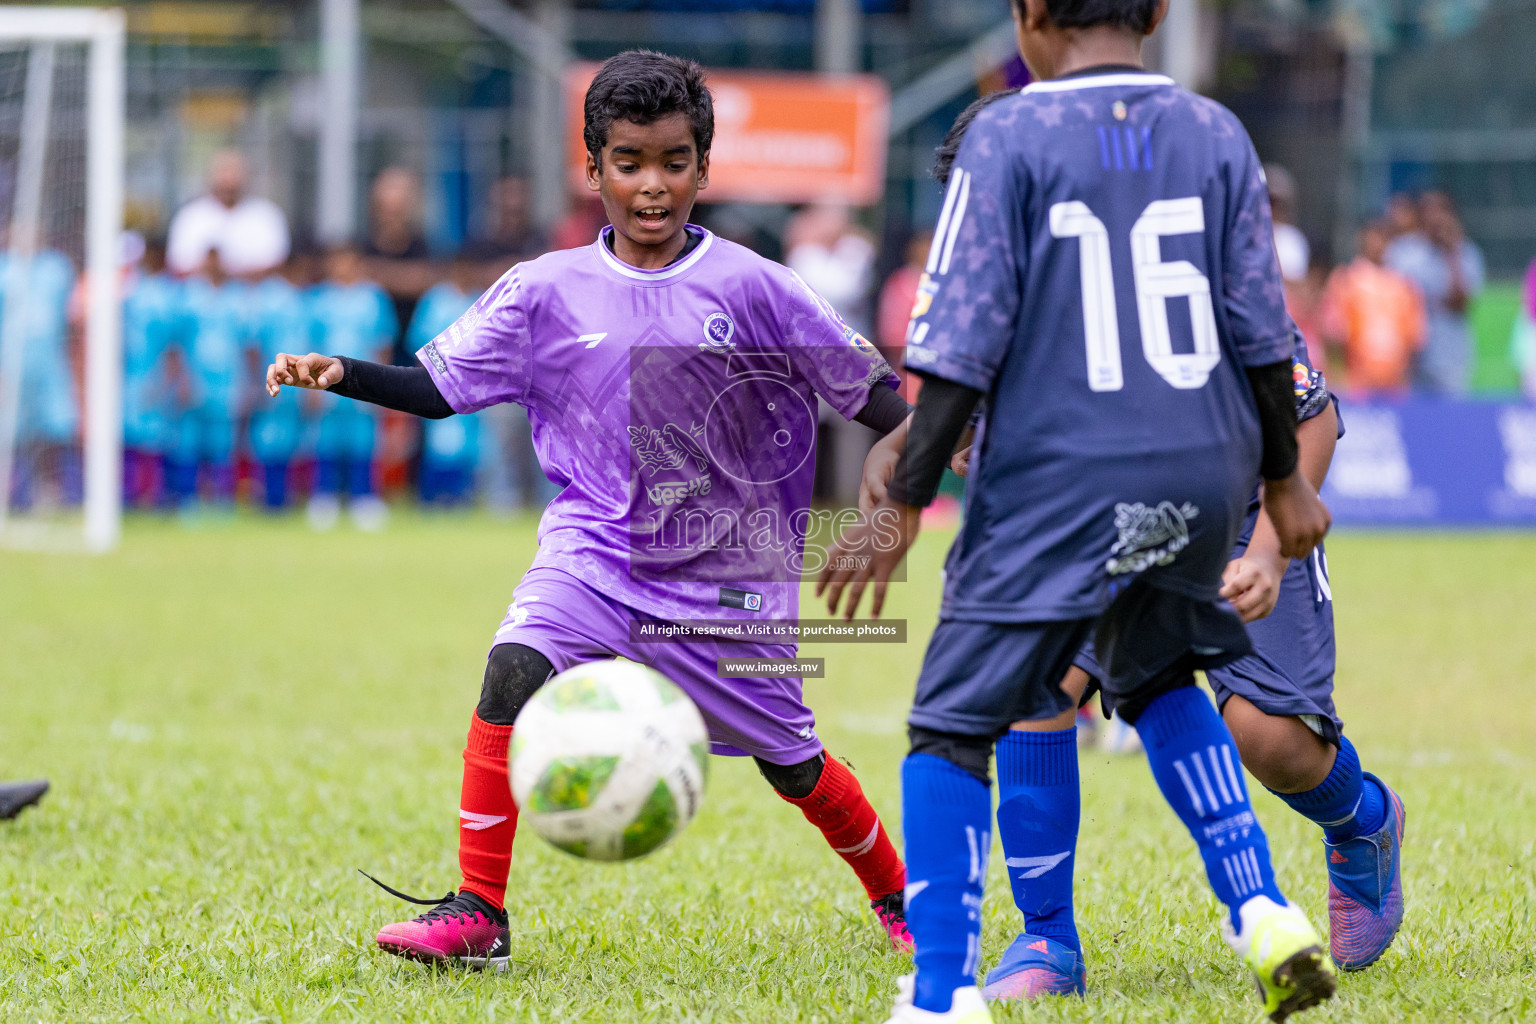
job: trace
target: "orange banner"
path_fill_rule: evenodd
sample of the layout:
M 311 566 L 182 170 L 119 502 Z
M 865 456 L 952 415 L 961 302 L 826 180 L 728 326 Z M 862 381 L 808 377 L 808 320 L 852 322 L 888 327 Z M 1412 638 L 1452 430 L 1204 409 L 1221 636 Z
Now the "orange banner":
M 838 201 L 860 206 L 877 203 L 883 194 L 889 113 L 889 91 L 882 79 L 871 75 L 823 75 L 709 71 L 707 80 L 714 99 L 716 127 L 711 156 L 710 182 L 700 201 L 788 202 Z M 598 65 L 585 63 L 570 66 L 565 79 L 568 148 L 572 187 L 585 195 L 585 150 L 582 136 L 584 96 Z

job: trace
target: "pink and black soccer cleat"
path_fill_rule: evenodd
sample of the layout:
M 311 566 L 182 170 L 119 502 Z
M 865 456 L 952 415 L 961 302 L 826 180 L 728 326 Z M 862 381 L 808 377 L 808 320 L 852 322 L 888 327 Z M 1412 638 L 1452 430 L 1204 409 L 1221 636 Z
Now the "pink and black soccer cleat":
M 415 899 L 366 876 L 392 894 L 409 902 L 432 907 L 412 920 L 384 926 L 375 938 L 378 946 L 386 952 L 423 963 L 449 965 L 499 972 L 507 971 L 509 963 L 510 939 L 506 914 L 472 892 L 449 893 L 439 901 Z
M 1382 956 L 1401 927 L 1404 911 L 1400 858 L 1405 825 L 1405 809 L 1399 796 L 1373 775 L 1365 772 L 1366 784 L 1379 786 L 1386 794 L 1389 811 L 1385 825 L 1377 832 L 1335 844 L 1324 843 L 1329 880 L 1330 954 L 1338 968 L 1348 971 L 1364 969 Z
M 910 954 L 914 951 L 914 943 L 906 923 L 904 908 L 904 892 L 897 891 L 879 899 L 871 901 L 871 905 L 887 935 L 894 952 Z

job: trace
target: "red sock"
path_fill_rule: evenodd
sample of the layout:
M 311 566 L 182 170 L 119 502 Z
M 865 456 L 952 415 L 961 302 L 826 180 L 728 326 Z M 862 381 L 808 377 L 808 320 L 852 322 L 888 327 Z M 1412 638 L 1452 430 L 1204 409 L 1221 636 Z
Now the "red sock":
M 518 815 L 509 784 L 508 749 L 513 726 L 488 724 L 475 714 L 472 719 L 465 750 L 459 829 L 459 860 L 463 878 L 461 889 L 476 893 L 498 908 L 503 908 Z
M 782 797 L 801 809 L 807 820 L 821 830 L 829 844 L 854 870 L 872 900 L 904 890 L 906 878 L 905 866 L 891 843 L 875 811 L 867 800 L 857 779 L 844 764 L 827 754 L 822 773 L 813 791 L 804 798 Z

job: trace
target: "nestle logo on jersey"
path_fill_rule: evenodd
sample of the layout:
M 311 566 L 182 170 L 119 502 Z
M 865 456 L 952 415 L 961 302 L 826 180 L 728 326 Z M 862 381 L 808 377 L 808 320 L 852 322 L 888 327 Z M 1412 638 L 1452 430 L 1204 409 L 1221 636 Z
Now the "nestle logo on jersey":
M 705 341 L 699 348 L 709 351 L 726 351 L 732 347 L 735 328 L 732 320 L 725 312 L 715 312 L 707 317 L 702 325 Z

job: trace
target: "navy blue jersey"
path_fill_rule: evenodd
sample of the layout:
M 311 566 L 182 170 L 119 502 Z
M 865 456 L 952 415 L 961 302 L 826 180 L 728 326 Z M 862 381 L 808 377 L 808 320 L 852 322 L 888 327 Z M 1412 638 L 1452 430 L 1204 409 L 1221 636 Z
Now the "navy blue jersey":
M 1160 588 L 1213 601 L 1257 473 L 1261 448 L 1256 410 L 1244 368 L 1290 360 L 1293 349 L 1260 164 L 1243 127 L 1225 108 L 1149 73 L 1110 73 L 1040 82 L 985 109 L 969 129 L 957 159 L 914 311 L 906 357 L 909 368 L 985 391 L 987 412 L 979 432 L 965 521 L 947 563 L 944 616 L 1005 623 L 1095 616 L 1124 583 L 1143 575 Z

